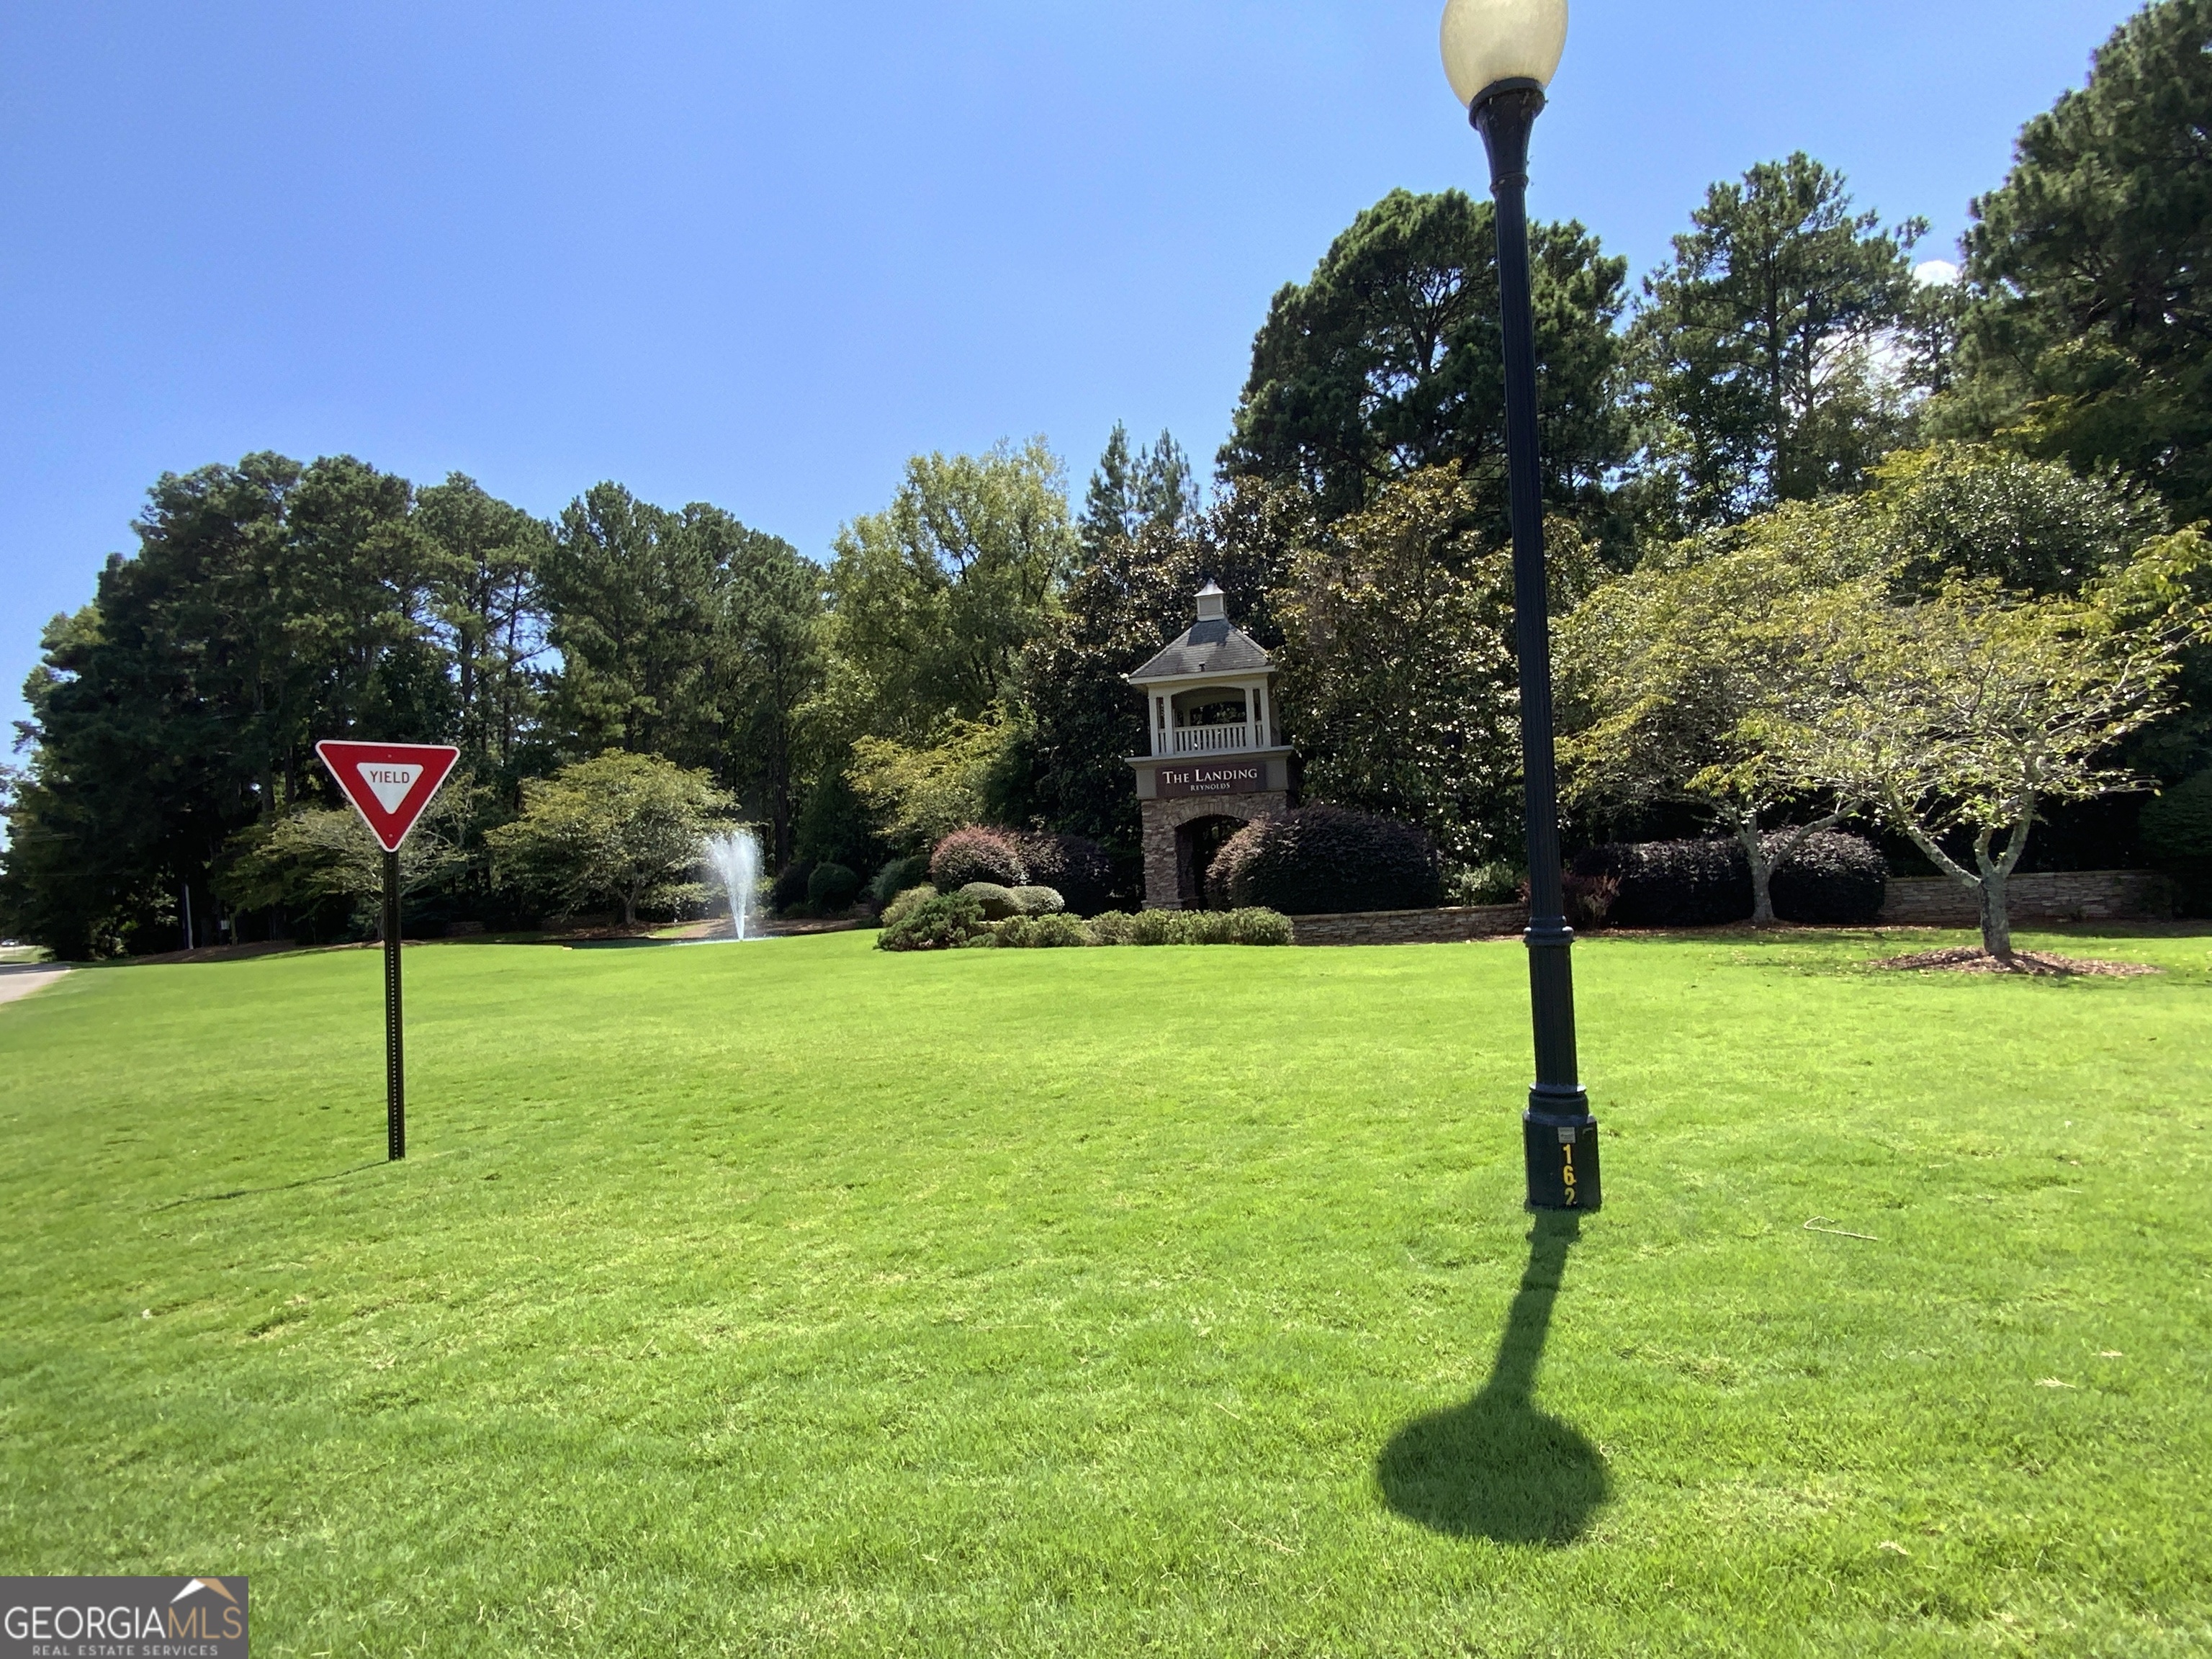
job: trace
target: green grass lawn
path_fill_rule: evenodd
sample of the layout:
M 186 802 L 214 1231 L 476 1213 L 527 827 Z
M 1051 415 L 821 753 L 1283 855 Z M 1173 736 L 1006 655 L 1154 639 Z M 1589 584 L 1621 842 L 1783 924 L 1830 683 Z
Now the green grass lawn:
M 1194 949 L 884 956 L 850 935 L 701 948 L 420 947 L 408 953 L 412 1157 L 384 1165 L 377 956 L 368 951 L 82 972 L 1 1012 L 0 1571 L 250 1573 L 258 1654 L 1069 1653 L 1073 1654 L 2212 1653 L 2212 938 L 2045 939 L 2063 951 L 2160 963 L 2156 979 L 2024 982 L 1865 970 L 1917 938 L 1598 939 L 1578 951 L 1584 1066 L 1606 1133 L 1604 1212 L 1534 1228 L 1520 1211 L 1526 988 L 1516 944 L 1362 951 Z

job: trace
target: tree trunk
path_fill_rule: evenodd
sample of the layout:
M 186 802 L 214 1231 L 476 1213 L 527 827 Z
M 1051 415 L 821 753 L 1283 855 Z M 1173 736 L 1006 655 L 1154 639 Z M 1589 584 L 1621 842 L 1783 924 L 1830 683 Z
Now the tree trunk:
M 1771 902 L 1771 879 L 1775 861 L 1767 855 L 1765 839 L 1755 815 L 1738 821 L 1738 836 L 1747 854 L 1753 894 L 1754 908 L 1751 924 L 1755 927 L 1769 927 L 1778 925 Z
M 2008 924 L 2005 911 L 2002 876 L 2009 873 L 2025 844 L 2025 830 L 2016 832 L 2002 866 L 1990 857 L 1990 846 L 1995 830 L 1984 827 L 1978 838 L 1974 854 L 1978 872 L 1969 871 L 1951 857 L 1917 821 L 1894 802 L 1890 804 L 1890 815 L 1938 870 L 1949 875 L 1976 894 L 1983 926 L 1984 951 L 2001 960 L 2010 962 L 2011 950 Z M 1994 913 L 1991 908 L 1991 877 L 1997 877 Z M 1993 937 L 2002 939 L 2002 951 L 1992 942 Z M 1991 931 L 1991 915 L 1996 918 L 1996 935 Z
M 1976 854 L 1980 873 L 1980 921 L 1984 951 L 1991 957 L 2009 965 L 2014 958 L 2008 911 L 2008 880 L 2020 863 L 2034 820 L 2032 804 L 2009 830 L 2002 856 L 1992 857 L 1993 829 L 1984 828 L 1977 842 Z
M 1772 906 L 1771 884 L 1773 875 L 1778 866 L 1797 854 L 1813 834 L 1832 827 L 1842 821 L 1843 812 L 1833 812 L 1812 823 L 1778 831 L 1771 839 L 1759 830 L 1759 815 L 1755 811 L 1737 819 L 1737 833 L 1747 854 L 1753 890 L 1754 909 L 1753 926 L 1764 928 L 1780 925 Z M 1781 844 L 1778 854 L 1769 850 L 1770 839 Z
M 1984 874 L 1980 884 L 1980 925 L 1984 951 L 1996 959 L 2009 964 L 2014 959 L 2007 898 L 2007 873 L 2000 870 Z
M 623 896 L 623 925 L 626 928 L 637 927 L 636 908 L 636 890 L 633 888 L 625 890 Z
M 791 861 L 793 850 L 792 794 L 788 765 L 779 765 L 773 777 L 769 797 L 772 853 L 776 868 L 780 869 Z

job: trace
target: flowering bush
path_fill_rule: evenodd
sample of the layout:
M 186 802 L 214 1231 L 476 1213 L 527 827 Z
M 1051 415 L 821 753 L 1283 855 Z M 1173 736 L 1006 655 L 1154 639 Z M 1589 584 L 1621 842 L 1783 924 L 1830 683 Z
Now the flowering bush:
M 1010 889 L 1028 884 L 1030 875 L 1016 838 L 1004 831 L 972 826 L 951 834 L 938 843 L 930 859 L 929 877 L 940 892 L 951 893 L 975 882 L 986 882 Z

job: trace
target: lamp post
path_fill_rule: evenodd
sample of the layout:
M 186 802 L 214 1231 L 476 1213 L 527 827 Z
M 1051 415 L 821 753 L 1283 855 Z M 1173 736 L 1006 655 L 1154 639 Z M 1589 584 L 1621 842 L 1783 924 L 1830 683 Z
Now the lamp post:
M 1536 1072 L 1524 1121 L 1528 1207 L 1535 1210 L 1595 1210 L 1601 1202 L 1597 1127 L 1578 1076 L 1571 970 L 1572 933 L 1565 922 L 1559 824 L 1538 426 L 1535 354 L 1526 209 L 1527 159 L 1529 135 L 1565 46 L 1567 0 L 1448 0 L 1441 27 L 1446 73 L 1487 148 L 1492 179 L 1500 289 L 1530 913 L 1527 931 Z

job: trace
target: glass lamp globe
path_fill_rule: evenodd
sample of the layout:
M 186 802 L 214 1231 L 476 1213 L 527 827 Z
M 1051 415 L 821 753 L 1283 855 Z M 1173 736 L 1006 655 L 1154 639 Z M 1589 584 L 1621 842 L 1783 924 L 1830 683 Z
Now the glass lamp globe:
M 1469 105 L 1488 87 L 1507 79 L 1526 79 L 1547 87 L 1563 55 L 1568 24 L 1568 0 L 1448 0 L 1442 21 L 1441 41 L 1444 66 L 1453 88 L 1462 105 Z

